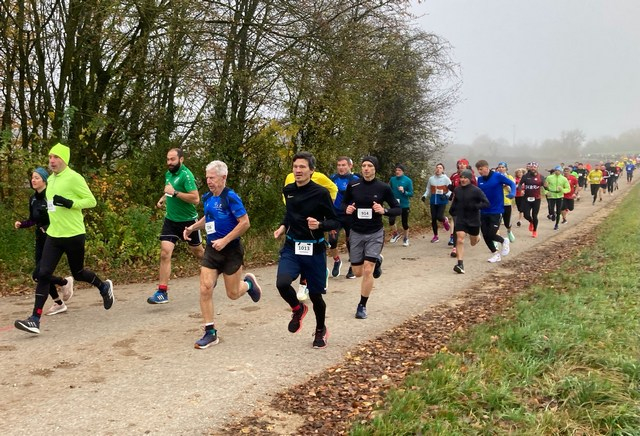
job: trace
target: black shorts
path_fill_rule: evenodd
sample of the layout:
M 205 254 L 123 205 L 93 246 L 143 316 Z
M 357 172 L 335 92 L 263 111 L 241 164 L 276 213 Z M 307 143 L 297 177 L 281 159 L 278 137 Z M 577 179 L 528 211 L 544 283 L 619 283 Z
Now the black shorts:
M 238 271 L 243 264 L 244 249 L 240 241 L 237 240 L 232 242 L 219 251 L 215 249 L 209 244 L 206 245 L 204 256 L 201 262 L 201 266 L 209 269 L 216 270 L 220 273 L 227 275 L 232 275 Z
M 563 210 L 573 211 L 574 209 L 574 199 L 563 198 L 562 209 Z
M 471 236 L 478 236 L 480 233 L 480 226 L 470 226 L 465 223 L 459 223 L 456 221 L 453 223 L 455 224 L 454 229 L 455 232 L 464 232 Z
M 160 237 L 159 236 L 160 241 L 168 241 L 175 244 L 180 240 L 185 241 L 183 233 L 185 228 L 195 224 L 196 220 L 194 220 L 183 222 L 176 222 L 165 218 L 164 221 Z M 186 241 L 191 246 L 197 246 L 202 244 L 201 236 L 199 231 L 195 231 L 190 234 L 191 241 Z

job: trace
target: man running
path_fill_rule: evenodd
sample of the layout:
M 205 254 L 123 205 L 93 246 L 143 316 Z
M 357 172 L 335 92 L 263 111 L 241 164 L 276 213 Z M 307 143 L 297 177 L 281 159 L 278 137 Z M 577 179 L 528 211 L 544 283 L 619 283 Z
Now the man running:
M 166 205 L 166 213 L 161 234 L 159 238 L 161 242 L 161 250 L 159 276 L 159 282 L 156 292 L 146 300 L 150 304 L 164 304 L 169 302 L 168 287 L 171 271 L 171 260 L 175 245 L 180 240 L 184 240 L 184 230 L 196 223 L 197 217 L 196 205 L 199 204 L 200 198 L 193 174 L 184 164 L 184 154 L 181 148 L 173 148 L 167 152 L 167 164 L 168 170 L 165 174 L 165 182 L 163 195 L 158 201 L 156 205 L 159 209 Z M 190 236 L 190 240 L 186 241 L 193 255 L 201 260 L 204 253 L 200 233 L 198 232 Z
M 480 240 L 480 227 L 481 223 L 480 210 L 490 206 L 490 202 L 481 189 L 472 184 L 473 173 L 468 169 L 460 171 L 460 185 L 455 189 L 451 209 L 456 217 L 454 225 L 454 230 L 456 234 L 456 249 L 457 264 L 452 268 L 456 273 L 461 274 L 465 273 L 463 261 L 464 253 L 464 241 L 467 234 L 470 236 L 470 242 L 471 246 L 475 246 Z
M 633 173 L 635 169 L 635 166 L 632 160 L 628 160 L 625 166 L 625 167 L 627 183 L 631 183 L 633 178 Z
M 367 311 L 366 306 L 372 291 L 375 277 L 374 273 L 377 263 L 382 263 L 383 258 L 381 254 L 384 242 L 384 229 L 382 216 L 395 216 L 400 215 L 401 211 L 400 205 L 393 194 L 389 185 L 376 179 L 376 172 L 378 168 L 378 159 L 373 156 L 362 157 L 361 170 L 363 179 L 351 182 L 347 187 L 343 202 L 346 214 L 353 217 L 350 241 L 351 241 L 351 262 L 354 274 L 358 277 L 362 277 L 360 292 L 361 296 L 356 312 L 355 317 L 359 319 L 367 319 Z M 388 209 L 383 206 L 385 202 L 389 205 Z
M 481 209 L 481 230 L 485 243 L 493 255 L 487 260 L 492 263 L 501 261 L 501 256 L 505 256 L 509 254 L 510 250 L 510 242 L 508 238 L 504 238 L 497 234 L 504 209 L 504 186 L 509 187 L 509 193 L 506 198 L 511 199 L 515 197 L 516 186 L 514 182 L 501 173 L 491 170 L 486 160 L 480 160 L 475 164 L 479 176 L 477 180 L 478 186 L 483 192 L 489 201 L 489 207 Z M 501 252 L 498 252 L 494 242 L 501 244 L 502 248 Z
M 451 195 L 449 188 L 451 181 L 444 173 L 444 164 L 438 163 L 435 168 L 435 174 L 429 178 L 425 191 L 421 199 L 425 203 L 428 196 L 429 202 L 432 229 L 434 235 L 431 240 L 431 244 L 439 242 L 438 231 L 438 222 L 442 223 L 445 231 L 450 231 L 450 224 L 448 219 L 445 215 L 445 210 Z
M 601 190 L 601 185 L 603 173 L 599 166 L 595 166 L 588 174 L 587 179 L 590 185 L 590 191 L 593 198 L 592 204 L 593 206 L 600 195 L 600 200 L 602 200 L 601 195 L 602 195 Z
M 568 182 L 570 187 L 570 191 L 564 195 L 562 206 L 562 224 L 567 223 L 567 216 L 569 212 L 574 210 L 574 203 L 577 198 L 577 195 L 579 187 L 579 182 L 577 177 L 572 174 L 570 168 L 564 168 L 564 175 Z
M 401 215 L 402 226 L 404 231 L 403 234 L 403 246 L 409 246 L 409 224 L 408 222 L 410 210 L 410 204 L 409 200 L 413 195 L 413 183 L 411 179 L 405 175 L 405 167 L 401 164 L 397 164 L 395 168 L 395 176 L 391 177 L 389 184 L 391 187 L 393 194 L 399 203 L 402 210 Z M 395 216 L 389 216 L 389 224 L 392 229 L 391 243 L 395 243 L 399 239 L 400 235 L 397 229 Z
M 286 205 L 286 211 L 280 226 L 274 232 L 274 238 L 286 237 L 281 250 L 277 273 L 276 286 L 281 296 L 291 307 L 292 317 L 288 325 L 288 332 L 297 333 L 302 327 L 302 322 L 308 311 L 308 307 L 299 301 L 291 284 L 301 273 L 306 278 L 309 295 L 316 318 L 316 326 L 312 348 L 323 348 L 327 347 L 328 331 L 325 324 L 326 312 L 326 304 L 322 296 L 326 291 L 326 245 L 323 232 L 337 229 L 339 225 L 330 195 L 327 189 L 312 181 L 311 177 L 315 167 L 315 157 L 309 152 L 298 152 L 293 157 L 293 171 L 296 182 L 286 185 L 283 189 Z
M 458 160 L 456 164 L 457 171 L 450 176 L 451 184 L 449 188 L 450 192 L 454 192 L 456 187 L 460 186 L 460 176 L 461 172 L 465 169 L 469 169 L 472 173 L 471 183 L 474 185 L 477 185 L 476 177 L 473 173 L 473 169 L 470 168 L 469 160 L 463 158 Z M 456 257 L 457 244 L 456 243 L 456 233 L 453 229 L 448 243 L 448 245 L 453 247 L 450 254 L 451 257 Z M 450 209 L 449 213 L 451 217 L 454 222 L 451 226 L 455 227 L 455 216 Z
M 523 175 L 518 186 L 520 187 L 524 187 L 524 217 L 529 223 L 529 230 L 533 238 L 537 238 L 538 216 L 541 200 L 541 191 L 544 185 L 545 179 L 538 171 L 538 162 L 531 162 L 527 164 L 527 173 Z
M 92 271 L 85 268 L 84 264 L 86 233 L 82 209 L 96 207 L 96 200 L 83 177 L 68 166 L 70 159 L 70 148 L 58 142 L 49 152 L 49 166 L 53 173 L 49 178 L 46 194 L 48 212 L 50 221 L 41 259 L 33 311 L 31 316 L 25 320 L 15 320 L 14 327 L 33 334 L 40 334 L 40 320 L 44 306 L 48 297 L 54 272 L 63 254 L 66 255 L 70 270 L 75 280 L 89 283 L 98 288 L 103 300 L 103 307 L 107 310 L 111 308 L 114 302 L 113 283 L 109 280 L 103 281 Z
M 340 226 L 335 230 L 328 233 L 329 247 L 328 253 L 333 259 L 334 263 L 331 273 L 331 277 L 338 277 L 341 272 L 342 262 L 337 247 L 339 238 L 340 228 L 344 229 L 347 252 L 349 252 L 349 238 L 351 226 L 351 217 L 347 216 L 342 207 L 342 200 L 348 183 L 359 178 L 358 176 L 352 173 L 353 164 L 352 159 L 346 156 L 341 156 L 337 158 L 336 173 L 331 175 L 330 179 L 337 187 L 338 191 L 334 201 L 334 207 Z M 347 273 L 347 278 L 356 278 L 353 274 L 351 265 Z
M 247 293 L 255 303 L 261 299 L 261 289 L 254 275 L 247 273 L 241 281 L 244 251 L 240 238 L 250 227 L 249 217 L 239 196 L 226 186 L 228 166 L 223 161 L 212 161 L 206 167 L 206 179 L 209 192 L 202 197 L 205 215 L 194 224 L 186 227 L 183 236 L 186 241 L 190 241 L 190 235 L 195 231 L 205 230 L 207 241 L 200 274 L 200 307 L 204 322 L 204 336 L 195 342 L 195 349 L 205 349 L 220 342 L 214 321 L 213 291 L 219 275 L 223 275 L 226 293 L 230 299 L 235 300 Z
M 549 207 L 552 212 L 551 214 L 554 221 L 554 230 L 558 230 L 560 219 L 562 215 L 563 197 L 572 190 L 567 179 L 562 175 L 563 169 L 561 166 L 556 166 L 553 173 L 546 178 L 544 186 L 548 201 L 550 206 Z M 570 175 L 570 169 L 568 166 L 569 173 Z

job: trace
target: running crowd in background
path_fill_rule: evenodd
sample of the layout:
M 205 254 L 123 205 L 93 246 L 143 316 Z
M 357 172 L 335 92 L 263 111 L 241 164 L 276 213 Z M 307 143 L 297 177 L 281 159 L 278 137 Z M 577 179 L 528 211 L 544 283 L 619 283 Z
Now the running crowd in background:
M 367 306 L 376 280 L 382 275 L 385 218 L 390 232 L 388 242 L 394 244 L 401 239 L 404 247 L 410 246 L 409 220 L 414 184 L 404 163 L 395 164 L 394 174 L 387 182 L 379 179 L 379 162 L 375 156 L 361 157 L 357 173 L 353 171 L 354 163 L 348 156 L 337 157 L 335 173 L 328 177 L 316 170 L 316 159 L 310 152 L 298 152 L 292 158 L 292 171 L 287 177 L 282 190 L 285 212 L 273 237 L 282 241 L 274 287 L 292 311 L 287 331 L 298 333 L 308 312 L 307 299 L 311 302 L 316 321 L 312 344 L 313 348 L 326 348 L 329 334 L 325 321 L 327 306 L 324 300 L 330 278 L 341 276 L 344 263 L 339 251 L 340 231 L 344 229 L 344 245 L 349 264 L 346 279 L 360 279 L 360 298 L 356 305 L 355 319 L 368 318 Z M 484 159 L 472 164 L 466 159 L 458 159 L 455 172 L 447 177 L 444 164 L 437 163 L 420 199 L 429 207 L 433 244 L 440 242 L 439 227 L 449 234 L 450 256 L 457 259 L 453 269 L 457 274 L 465 274 L 464 255 L 466 238 L 473 247 L 482 239 L 490 253 L 488 263 L 500 262 L 516 239 L 513 228 L 527 226 L 531 237 L 537 239 L 540 222 L 538 218 L 543 199 L 547 205 L 547 217 L 555 231 L 569 221 L 569 214 L 583 196 L 590 198 L 592 206 L 615 193 L 622 173 L 626 173 L 626 183 L 632 183 L 634 170 L 640 163 L 640 155 L 596 164 L 560 164 L 543 171 L 537 162 L 530 162 L 511 173 L 507 162 L 501 161 L 494 166 Z M 204 336 L 195 342 L 194 348 L 203 349 L 220 342 L 214 322 L 213 293 L 218 277 L 222 275 L 227 296 L 235 300 L 246 294 L 256 303 L 261 300 L 262 287 L 252 273 L 243 273 L 244 251 L 241 237 L 250 227 L 249 216 L 239 195 L 227 186 L 228 168 L 223 161 L 211 161 L 204 170 L 208 191 L 200 195 L 192 172 L 185 166 L 182 149 L 168 150 L 164 187 L 156 206 L 165 209 L 165 218 L 159 239 L 161 248 L 158 288 L 146 301 L 154 305 L 168 303 L 171 260 L 176 242 L 185 241 L 200 264 L 200 306 L 204 324 Z M 15 328 L 34 334 L 40 334 L 40 320 L 47 297 L 51 296 L 53 304 L 45 314 L 53 315 L 67 311 L 66 304 L 73 294 L 74 279 L 91 283 L 99 290 L 105 309 L 110 309 L 115 300 L 111 280 L 103 281 L 84 265 L 85 232 L 82 209 L 95 207 L 96 202 L 83 177 L 69 168 L 70 149 L 58 143 L 49 153 L 50 174 L 43 168 L 36 168 L 30 178 L 34 193 L 30 200 L 28 219 L 14 222 L 16 229 L 34 226 L 36 230 L 36 254 L 33 278 L 37 283 L 33 313 L 27 319 L 14 321 Z M 63 253 L 67 255 L 71 275 L 65 278 L 53 275 Z M 204 215 L 198 219 L 197 206 L 202 201 Z M 292 285 L 297 279 L 299 283 L 297 291 Z M 205 247 L 200 231 L 205 231 Z

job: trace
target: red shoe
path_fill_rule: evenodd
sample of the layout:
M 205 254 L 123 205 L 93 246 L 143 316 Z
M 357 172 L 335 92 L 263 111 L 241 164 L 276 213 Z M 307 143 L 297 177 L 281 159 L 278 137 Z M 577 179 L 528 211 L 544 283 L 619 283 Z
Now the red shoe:
M 538 234 L 537 235 L 537 231 L 533 230 L 535 231 L 532 231 L 532 236 L 533 238 L 537 238 Z
M 529 227 L 529 231 L 532 232 L 534 231 L 534 226 L 532 222 L 530 222 Z

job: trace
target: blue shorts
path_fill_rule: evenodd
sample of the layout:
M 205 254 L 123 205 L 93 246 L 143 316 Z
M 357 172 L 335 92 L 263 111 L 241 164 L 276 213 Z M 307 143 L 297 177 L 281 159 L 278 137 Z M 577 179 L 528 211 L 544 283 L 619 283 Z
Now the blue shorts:
M 310 293 L 315 293 L 326 294 L 326 281 L 327 277 L 326 264 L 326 250 L 317 250 L 318 252 L 310 256 L 302 255 L 296 255 L 293 245 L 285 244 L 281 250 L 277 273 L 277 276 L 288 275 L 294 280 L 301 274 L 307 281 L 307 287 Z

